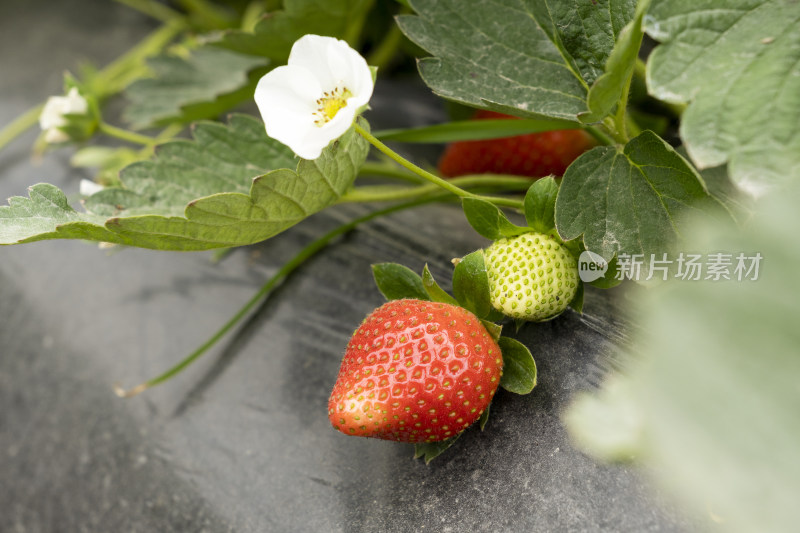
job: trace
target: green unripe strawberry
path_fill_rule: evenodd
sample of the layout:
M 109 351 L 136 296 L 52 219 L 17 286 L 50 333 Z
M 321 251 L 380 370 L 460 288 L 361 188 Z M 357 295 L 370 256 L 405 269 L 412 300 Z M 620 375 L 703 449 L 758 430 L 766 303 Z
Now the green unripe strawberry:
M 554 237 L 539 233 L 527 233 L 516 237 L 500 239 L 484 250 L 485 259 L 490 288 L 491 300 L 493 306 L 507 316 L 532 321 L 542 321 L 552 318 L 565 310 L 575 295 L 579 284 L 577 261 L 571 253 Z

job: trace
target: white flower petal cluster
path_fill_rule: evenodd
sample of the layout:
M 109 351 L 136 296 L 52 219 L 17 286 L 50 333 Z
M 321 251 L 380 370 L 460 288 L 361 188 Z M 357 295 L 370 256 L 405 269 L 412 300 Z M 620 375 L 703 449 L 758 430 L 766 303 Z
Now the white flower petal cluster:
M 79 93 L 77 88 L 72 87 L 66 96 L 53 96 L 48 99 L 39 117 L 39 123 L 41 128 L 45 133 L 45 142 L 53 144 L 69 141 L 69 136 L 59 128 L 68 124 L 65 115 L 70 114 L 86 114 L 88 111 L 88 101 Z
M 316 159 L 330 142 L 340 137 L 350 128 L 359 110 L 368 103 L 372 95 L 374 84 L 370 69 L 365 59 L 344 41 L 333 38 L 309 34 L 302 37 L 293 45 L 287 65 L 276 68 L 261 78 L 255 92 L 255 99 L 265 124 L 267 135 L 285 144 L 303 159 Z

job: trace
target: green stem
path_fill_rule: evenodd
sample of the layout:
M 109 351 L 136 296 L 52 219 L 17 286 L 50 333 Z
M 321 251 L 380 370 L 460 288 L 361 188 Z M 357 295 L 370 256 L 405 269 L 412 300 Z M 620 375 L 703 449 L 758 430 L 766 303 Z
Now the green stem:
M 629 139 L 627 128 L 626 112 L 632 78 L 632 74 L 627 80 L 623 88 L 623 92 L 617 105 L 617 111 L 614 118 L 614 125 L 617 133 L 626 144 Z
M 0 131 L 0 150 L 17 137 L 33 126 L 37 124 L 39 116 L 45 105 L 42 103 L 22 114 Z
M 201 29 L 206 30 L 220 30 L 229 28 L 233 26 L 231 18 L 223 11 L 216 6 L 205 0 L 178 0 L 180 5 L 188 12 L 192 15 L 193 20 L 197 22 L 197 26 Z
M 366 175 L 385 177 L 389 177 L 413 183 L 427 183 L 417 175 L 405 170 L 398 169 L 396 166 L 384 163 L 366 161 L 361 167 L 359 173 L 359 177 Z
M 182 31 L 186 28 L 185 24 L 179 21 L 174 21 L 160 27 L 151 33 L 143 40 L 124 54 L 107 65 L 100 73 L 98 77 L 102 86 L 95 88 L 96 94 L 100 98 L 119 92 L 125 88 L 146 69 L 145 59 L 161 51 Z
M 165 127 L 159 135 L 154 139 L 157 143 L 161 143 L 168 140 L 173 138 L 183 130 L 185 124 L 178 123 L 174 123 Z
M 143 146 L 139 152 L 139 156 L 143 159 L 147 159 L 152 156 L 156 146 L 170 140 L 183 130 L 183 124 L 177 123 L 173 123 L 164 128 L 156 137 L 151 139 L 151 143 Z
M 140 134 L 113 126 L 104 122 L 100 122 L 97 129 L 109 136 L 113 137 L 132 143 L 147 146 L 152 146 L 158 143 L 158 139 Z
M 344 203 L 357 202 L 372 202 L 395 201 L 426 197 L 439 191 L 438 185 L 430 184 L 426 184 L 414 187 L 398 187 L 389 185 L 379 186 L 363 186 L 352 189 L 343 195 L 340 201 Z M 533 182 L 530 178 L 509 177 L 498 175 L 485 175 L 454 178 L 450 182 L 464 188 L 486 188 L 494 192 L 527 190 Z M 504 205 L 514 207 L 520 207 L 521 203 L 517 200 L 508 198 L 482 197 L 498 205 Z
M 239 322 L 264 298 L 278 285 L 306 261 L 322 250 L 334 239 L 352 230 L 361 224 L 376 218 L 398 211 L 418 206 L 438 198 L 434 197 L 395 205 L 368 214 L 353 220 L 336 228 L 307 245 L 295 256 L 281 267 L 241 309 L 230 319 L 210 338 L 187 357 L 162 374 L 128 390 L 115 385 L 115 391 L 118 396 L 128 398 L 136 395 L 156 385 L 163 383 L 178 374 L 205 353 L 212 347 Z
M 257 24 L 261 18 L 267 11 L 265 3 L 261 0 L 252 0 L 246 7 L 242 16 L 240 29 L 245 32 L 253 32 Z
M 607 145 L 612 145 L 617 144 L 613 137 L 609 136 L 603 129 L 597 127 L 591 126 L 585 126 L 585 130 L 593 136 L 597 140 L 602 144 Z
M 472 194 L 433 174 L 417 166 L 396 153 L 356 122 L 354 125 L 357 132 L 380 151 L 402 166 L 426 180 L 446 190 L 459 197 L 475 197 L 476 195 Z
M 170 23 L 176 20 L 184 18 L 183 15 L 161 3 L 153 0 L 114 0 L 133 9 L 158 20 L 166 23 Z
M 618 129 L 616 125 L 615 117 L 608 116 L 604 119 L 603 124 L 613 140 L 612 145 L 622 144 L 622 145 L 626 144 L 628 140 L 626 139 Z

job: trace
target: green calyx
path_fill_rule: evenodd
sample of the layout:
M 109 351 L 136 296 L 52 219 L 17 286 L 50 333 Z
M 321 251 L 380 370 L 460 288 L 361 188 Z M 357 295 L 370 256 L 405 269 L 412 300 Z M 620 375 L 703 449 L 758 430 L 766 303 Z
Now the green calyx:
M 497 310 L 510 317 L 532 321 L 543 321 L 553 318 L 565 310 L 574 297 L 579 285 L 577 262 L 573 255 L 555 238 L 541 233 L 528 233 L 511 238 L 503 238 L 496 241 L 484 251 L 489 282 L 491 303 Z

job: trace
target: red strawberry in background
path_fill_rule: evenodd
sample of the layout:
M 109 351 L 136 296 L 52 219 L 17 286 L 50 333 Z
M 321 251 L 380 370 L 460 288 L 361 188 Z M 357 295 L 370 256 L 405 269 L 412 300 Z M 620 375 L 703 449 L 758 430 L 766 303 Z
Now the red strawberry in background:
M 500 382 L 503 362 L 500 348 L 477 317 L 463 308 L 448 304 L 409 299 L 390 301 L 372 312 L 355 332 L 348 345 L 329 403 L 329 417 L 334 427 L 345 434 L 416 443 L 441 441 L 457 435 L 477 420 L 489 405 Z
M 562 176 L 569 165 L 580 155 L 597 144 L 592 136 L 580 129 L 550 131 L 497 139 L 455 142 L 448 145 L 438 164 L 439 171 L 446 177 L 452 177 L 470 174 L 492 173 L 528 176 L 537 178 L 551 175 Z M 515 119 L 516 117 L 490 111 L 477 111 L 474 119 Z

